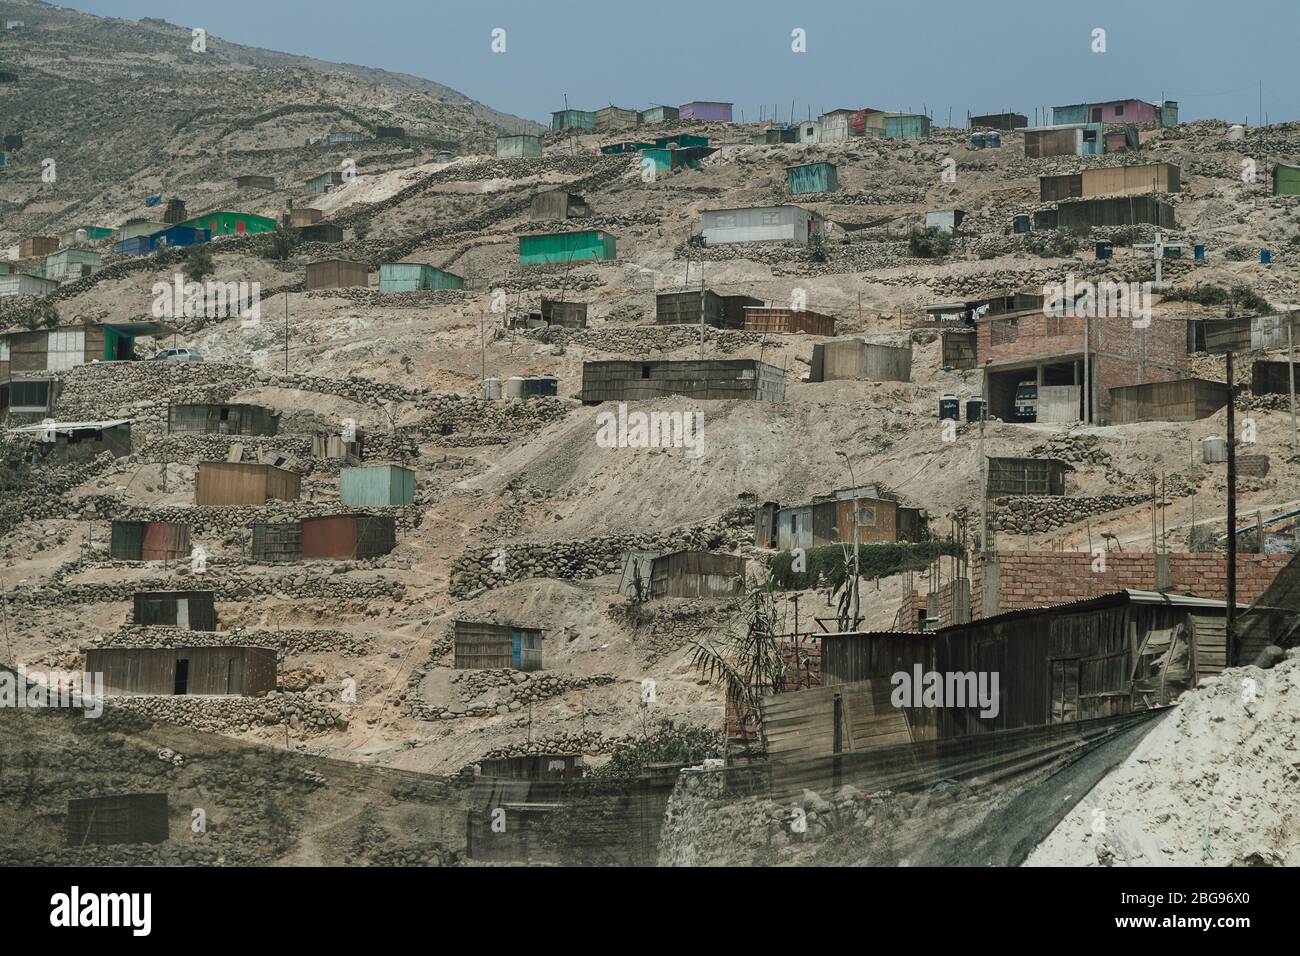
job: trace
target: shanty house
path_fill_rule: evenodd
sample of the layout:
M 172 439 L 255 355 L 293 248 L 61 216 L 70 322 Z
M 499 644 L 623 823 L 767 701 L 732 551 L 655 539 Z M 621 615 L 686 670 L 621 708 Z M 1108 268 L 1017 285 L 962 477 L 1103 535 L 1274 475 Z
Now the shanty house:
M 500 158 L 532 158 L 541 156 L 541 137 L 536 135 L 519 134 L 513 135 L 499 136 L 496 140 L 496 156 Z
M 682 598 L 723 598 L 739 596 L 744 593 L 746 560 L 738 556 L 705 552 L 679 551 L 657 557 L 652 560 L 649 587 L 649 598 L 677 597 Z
M 1066 230 L 1148 223 L 1169 229 L 1176 228 L 1174 209 L 1171 204 L 1157 199 L 1152 195 L 1129 195 L 1111 198 L 1075 199 L 1060 202 L 1047 222 L 1035 218 L 1039 228 L 1050 228 Z
M 581 399 L 586 405 L 608 401 L 639 401 L 675 394 L 702 400 L 726 399 L 746 399 L 781 403 L 784 399 L 784 372 L 779 368 L 752 359 L 698 360 L 608 361 L 584 362 Z
M 43 272 L 45 278 L 60 281 L 69 281 L 97 273 L 101 267 L 102 257 L 100 253 L 85 249 L 65 248 L 46 257 Z
M 146 247 L 149 252 L 153 252 L 159 248 L 179 248 L 209 242 L 211 238 L 211 232 L 206 229 L 198 229 L 188 226 L 179 224 L 170 226 L 145 237 Z
M 355 513 L 302 518 L 300 525 L 300 549 L 302 559 L 333 559 L 364 560 L 390 553 L 396 546 L 395 518 L 391 515 L 371 515 Z
M 1103 127 L 1101 123 L 1080 123 L 1067 125 L 1049 126 L 1026 129 L 1024 133 L 1025 157 L 1030 158 L 1042 158 L 1060 155 L 1100 155 L 1103 151 Z
M 588 303 L 582 302 L 570 302 L 550 299 L 543 297 L 541 301 L 540 314 L 543 321 L 546 325 L 578 329 L 587 328 Z
M 57 237 L 41 236 L 23 238 L 19 244 L 19 257 L 23 259 L 41 257 L 55 253 L 59 248 L 59 241 Z
M 806 245 L 811 237 L 824 234 L 825 220 L 816 212 L 791 205 L 708 210 L 701 212 L 701 231 L 706 245 L 766 241 L 793 241 Z
M 794 195 L 833 192 L 838 190 L 837 167 L 831 162 L 817 162 L 786 167 L 786 179 L 788 191 Z
M 216 631 L 217 625 L 213 591 L 176 591 L 172 592 L 136 592 L 133 596 L 133 608 L 132 623 L 139 626 L 174 626 L 196 631 Z
M 460 289 L 464 287 L 464 281 L 462 277 L 427 264 L 417 263 L 383 263 L 380 268 L 380 293 L 404 292 L 431 289 Z
M 1084 103 L 1053 107 L 1052 112 L 1053 123 L 1059 125 L 1088 123 L 1093 124 L 1152 124 L 1166 129 L 1178 125 L 1178 105 L 1176 101 L 1167 100 L 1157 103 L 1136 99 L 1122 99 L 1095 103 Z
M 412 504 L 414 500 L 415 474 L 413 470 L 396 465 L 386 464 L 358 467 L 343 467 L 340 472 L 340 498 L 343 504 L 350 507 L 386 507 Z
M 369 284 L 367 266 L 364 262 L 334 258 L 307 264 L 305 270 L 306 287 L 308 290 L 357 287 L 366 288 Z
M 1063 496 L 1066 492 L 1065 475 L 1076 470 L 1063 460 L 1010 457 L 989 457 L 987 464 L 988 475 L 986 497 L 990 498 L 1004 496 Z
M 845 379 L 875 381 L 910 381 L 912 351 L 910 346 L 898 347 L 871 343 L 859 338 L 847 338 L 814 345 L 809 380 L 814 383 Z
M 102 421 L 68 422 L 32 424 L 11 429 L 11 433 L 32 435 L 40 438 L 37 447 L 44 460 L 61 464 L 89 462 L 105 452 L 116 458 L 130 455 L 132 450 L 131 419 L 113 419 Z
M 879 543 L 895 543 L 898 539 L 898 516 L 899 504 L 896 500 L 870 497 L 828 497 L 809 504 L 779 508 L 775 518 L 776 546 L 784 551 L 800 548 L 811 548 L 840 543 L 852 543 L 854 539 L 854 512 L 856 507 L 857 540 L 862 544 Z
M 207 461 L 198 463 L 195 490 L 195 505 L 200 506 L 228 506 L 261 505 L 272 499 L 290 501 L 299 499 L 301 478 L 297 472 L 262 463 L 226 462 Z
M 744 295 L 722 295 L 706 289 L 697 291 L 665 292 L 656 294 L 656 325 L 703 324 L 717 328 L 744 329 L 746 307 L 762 305 L 762 300 Z
M 144 561 L 175 561 L 189 558 L 191 553 L 190 536 L 190 526 L 186 524 L 158 521 L 113 520 L 111 524 L 110 557 L 115 560 Z
M 610 105 L 595 111 L 595 129 L 602 130 L 635 127 L 639 122 L 639 114 L 634 110 L 630 110 Z
M 569 109 L 552 112 L 551 131 L 560 132 L 565 130 L 594 131 L 596 127 L 596 114 L 592 112 Z
M 103 674 L 105 696 L 166 695 L 261 697 L 275 690 L 278 671 L 276 648 L 241 646 L 202 646 L 158 648 L 123 647 L 89 648 L 84 651 L 87 672 Z
M 660 105 L 649 108 L 640 112 L 639 116 L 641 125 L 654 124 L 670 121 L 677 121 L 680 117 L 680 112 L 678 108 Z
M 728 123 L 732 122 L 732 110 L 733 104 L 728 102 L 700 101 L 692 101 L 681 105 L 678 109 L 679 119 L 683 120 L 690 119 Z
M 168 434 L 222 434 L 248 436 L 273 436 L 277 434 L 280 412 L 263 406 L 239 403 L 224 404 L 217 403 L 177 404 L 168 406 Z
M 315 224 L 323 220 L 324 214 L 322 210 L 311 207 L 301 206 L 289 210 L 289 226 L 296 229 Z
M 59 286 L 59 281 L 25 273 L 0 274 L 0 297 L 27 295 L 43 295 L 57 290 Z
M 1111 423 L 1119 425 L 1138 422 L 1161 421 L 1187 422 L 1208 418 L 1227 405 L 1232 391 L 1225 383 L 1191 377 L 1180 379 L 1110 388 Z
M 993 114 L 986 114 L 969 117 L 968 124 L 969 129 L 990 129 L 1008 131 L 1028 127 L 1028 120 L 1026 115 L 1008 112 Z
M 1088 169 L 1076 174 L 1040 176 L 1040 202 L 1052 202 L 1068 199 L 1158 193 L 1175 193 L 1180 191 L 1181 169 L 1177 164 L 1157 163 Z
M 89 846 L 137 844 L 162 844 L 169 838 L 168 799 L 167 792 L 94 796 L 69 800 L 65 820 L 65 847 L 74 848 Z
M 702 159 L 718 150 L 712 146 L 673 148 L 656 146 L 641 148 L 641 169 L 646 170 L 652 168 L 657 172 L 670 172 L 680 169 L 698 169 Z
M 317 195 L 324 194 L 344 184 L 342 171 L 328 171 L 310 179 L 305 182 L 303 188 L 308 194 Z
M 886 137 L 892 139 L 912 140 L 929 138 L 931 130 L 931 120 L 923 114 L 899 113 L 883 113 L 883 125 Z
M 835 317 L 803 309 L 797 309 L 759 305 L 743 307 L 743 322 L 742 327 L 745 331 L 778 334 L 799 333 L 823 336 L 833 336 L 835 331 Z
M 298 233 L 301 239 L 305 242 L 332 243 L 341 243 L 344 239 L 344 231 L 341 227 L 332 223 L 319 222 L 297 228 Z
M 542 670 L 542 629 L 510 624 L 501 624 L 457 620 L 453 622 L 454 636 L 454 668 L 511 669 L 522 671 Z
M 591 209 L 582 196 L 562 189 L 554 189 L 541 192 L 532 197 L 530 215 L 533 220 L 559 220 L 591 216 Z
M 600 230 L 585 230 L 573 232 L 527 235 L 519 237 L 519 265 L 547 264 L 591 260 L 611 260 L 616 258 L 616 238 Z
M 1300 195 L 1300 166 L 1293 166 L 1280 163 L 1274 166 L 1272 173 L 1272 191 L 1274 195 Z
M 191 218 L 178 224 L 196 230 L 206 230 L 213 236 L 254 234 L 274 231 L 278 227 L 274 219 L 254 214 L 222 210 L 215 210 Z
M 957 209 L 947 209 L 926 212 L 925 225 L 927 230 L 932 228 L 937 230 L 941 233 L 951 235 L 959 229 L 965 214 L 963 210 Z
M 249 174 L 235 177 L 235 184 L 237 189 L 253 189 L 274 190 L 276 187 L 276 180 L 273 176 L 253 175 Z

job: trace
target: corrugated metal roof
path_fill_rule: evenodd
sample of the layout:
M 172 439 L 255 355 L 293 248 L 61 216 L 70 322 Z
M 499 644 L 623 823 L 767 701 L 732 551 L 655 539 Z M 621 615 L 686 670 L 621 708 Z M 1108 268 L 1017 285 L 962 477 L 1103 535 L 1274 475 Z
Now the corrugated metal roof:
M 105 429 L 132 422 L 132 419 L 113 419 L 115 420 L 54 423 L 45 423 L 18 427 L 10 429 L 10 433 L 31 433 L 52 430 L 58 433 L 89 429 Z

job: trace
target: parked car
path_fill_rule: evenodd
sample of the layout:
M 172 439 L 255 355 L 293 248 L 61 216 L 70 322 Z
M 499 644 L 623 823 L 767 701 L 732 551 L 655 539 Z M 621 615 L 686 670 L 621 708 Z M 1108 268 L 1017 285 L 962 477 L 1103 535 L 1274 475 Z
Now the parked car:
M 187 348 L 172 348 L 160 352 L 150 360 L 155 361 L 188 362 L 199 362 L 203 361 L 203 356 L 197 351 Z

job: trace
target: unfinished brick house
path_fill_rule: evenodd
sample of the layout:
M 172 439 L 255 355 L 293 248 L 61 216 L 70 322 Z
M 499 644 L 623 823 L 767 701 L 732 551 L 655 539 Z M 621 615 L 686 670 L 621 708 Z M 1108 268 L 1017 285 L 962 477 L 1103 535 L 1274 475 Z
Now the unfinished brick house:
M 979 319 L 976 324 L 977 363 L 985 368 L 989 417 L 1015 421 L 1016 392 L 1021 385 L 1035 384 L 1040 408 L 1050 410 L 1050 417 L 1038 419 L 1058 422 L 1085 421 L 1097 424 L 1112 424 L 1112 388 L 1187 378 L 1190 374 L 1184 321 L 1153 317 L 1146 328 L 1134 328 L 1131 317 L 1084 318 L 1068 314 L 1055 317 L 1039 310 Z

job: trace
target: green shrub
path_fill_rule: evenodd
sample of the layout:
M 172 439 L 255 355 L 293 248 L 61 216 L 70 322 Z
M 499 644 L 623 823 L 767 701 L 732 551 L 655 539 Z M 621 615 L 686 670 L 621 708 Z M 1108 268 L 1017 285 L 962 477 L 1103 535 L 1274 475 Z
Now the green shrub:
M 942 258 L 950 254 L 953 246 L 953 236 L 942 231 L 936 227 L 929 227 L 921 231 L 912 233 L 909 238 L 909 252 L 911 256 L 919 258 Z

